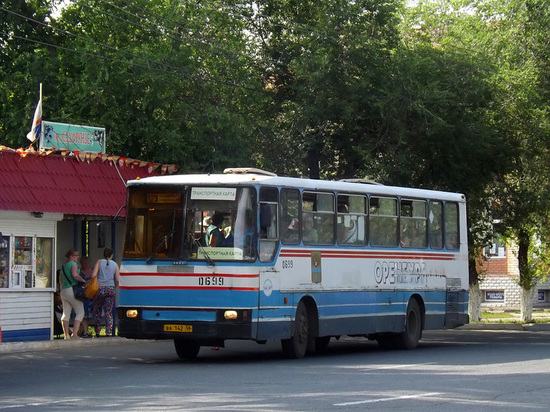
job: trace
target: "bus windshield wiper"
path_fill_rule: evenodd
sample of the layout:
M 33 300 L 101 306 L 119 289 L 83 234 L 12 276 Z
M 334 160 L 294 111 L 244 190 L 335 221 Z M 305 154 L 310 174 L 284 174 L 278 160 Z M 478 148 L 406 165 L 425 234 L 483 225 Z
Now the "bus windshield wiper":
M 151 264 L 152 261 L 156 255 L 163 245 L 165 246 L 165 249 L 168 249 L 168 240 L 172 238 L 175 234 L 175 230 L 170 231 L 167 235 L 161 237 L 161 239 L 159 243 L 153 252 L 150 256 L 146 261 L 147 264 Z
M 199 240 L 197 239 L 192 235 L 193 242 L 197 247 L 203 254 L 205 258 L 209 265 L 210 266 L 215 266 L 215 262 L 211 259 L 203 246 L 201 245 Z

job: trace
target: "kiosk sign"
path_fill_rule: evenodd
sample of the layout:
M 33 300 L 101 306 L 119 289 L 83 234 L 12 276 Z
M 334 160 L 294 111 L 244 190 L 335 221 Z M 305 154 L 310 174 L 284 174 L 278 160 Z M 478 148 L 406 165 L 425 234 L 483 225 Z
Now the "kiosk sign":
M 43 121 L 42 124 L 42 132 L 40 138 L 40 149 L 52 149 L 76 151 L 100 153 L 105 153 L 105 128 L 89 126 L 74 125 Z

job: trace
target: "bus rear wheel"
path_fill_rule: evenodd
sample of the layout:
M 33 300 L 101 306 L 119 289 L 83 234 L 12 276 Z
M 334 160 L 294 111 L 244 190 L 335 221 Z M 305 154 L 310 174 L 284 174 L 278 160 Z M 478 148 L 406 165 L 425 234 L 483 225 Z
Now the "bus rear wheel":
M 417 347 L 422 335 L 422 315 L 418 304 L 415 299 L 411 299 L 407 307 L 406 321 L 405 330 L 396 336 L 396 347 L 399 349 L 413 349 Z
M 413 349 L 417 347 L 422 335 L 422 315 L 418 303 L 415 299 L 411 299 L 408 304 L 407 308 L 406 317 L 405 330 L 400 333 L 396 333 L 382 334 L 376 337 L 378 344 L 381 348 L 386 350 L 399 349 Z
M 175 349 L 177 354 L 180 359 L 193 359 L 197 356 L 200 349 L 200 345 L 197 342 L 179 339 L 175 339 L 174 342 Z
M 285 339 L 281 340 L 283 353 L 286 357 L 295 359 L 304 357 L 308 348 L 309 330 L 308 314 L 304 303 L 300 302 L 297 308 L 294 326 L 294 335 L 289 339 Z

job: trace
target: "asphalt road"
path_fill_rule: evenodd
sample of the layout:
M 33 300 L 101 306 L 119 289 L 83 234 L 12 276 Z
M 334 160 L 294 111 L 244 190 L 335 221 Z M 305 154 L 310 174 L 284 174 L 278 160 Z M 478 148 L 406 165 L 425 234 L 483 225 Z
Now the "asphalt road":
M 135 341 L 118 338 L 57 342 L 52 347 L 21 351 L 0 352 L 0 411 L 62 411 L 66 410 L 169 411 L 189 410 L 206 411 L 334 411 L 363 410 L 450 411 L 473 409 L 480 411 L 546 411 L 550 402 L 550 332 L 506 331 L 448 330 L 425 333 L 421 345 L 414 351 L 381 351 L 374 342 L 359 338 L 346 338 L 331 341 L 327 354 L 296 360 L 283 359 L 278 341 L 261 345 L 251 342 L 228 342 L 227 346 L 218 350 L 203 347 L 197 359 L 190 361 L 178 360 L 171 341 Z

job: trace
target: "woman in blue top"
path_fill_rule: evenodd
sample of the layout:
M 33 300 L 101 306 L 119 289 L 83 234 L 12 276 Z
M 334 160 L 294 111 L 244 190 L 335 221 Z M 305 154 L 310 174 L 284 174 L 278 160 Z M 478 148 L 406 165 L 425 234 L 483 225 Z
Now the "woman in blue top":
M 119 283 L 119 269 L 117 263 L 112 260 L 113 256 L 113 250 L 107 246 L 104 250 L 104 255 L 105 259 L 101 259 L 95 263 L 92 273 L 92 278 L 97 276 L 98 282 L 98 291 L 94 299 L 93 309 L 94 314 L 96 338 L 100 336 L 101 326 L 101 313 L 105 312 L 106 336 L 112 336 L 113 332 L 113 312 L 115 301 L 115 289 Z

